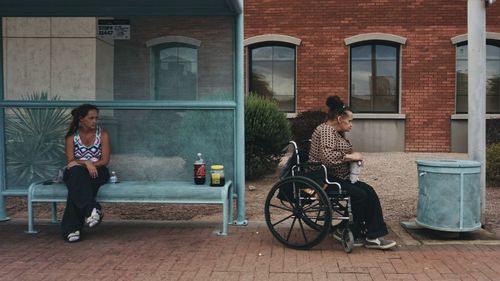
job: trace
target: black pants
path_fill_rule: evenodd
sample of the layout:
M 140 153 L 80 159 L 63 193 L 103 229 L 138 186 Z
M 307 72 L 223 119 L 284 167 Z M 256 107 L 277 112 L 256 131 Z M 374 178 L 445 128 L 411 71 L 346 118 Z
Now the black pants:
M 105 167 L 97 167 L 98 177 L 92 179 L 87 169 L 83 166 L 78 165 L 66 170 L 65 169 L 64 178 L 68 191 L 68 195 L 65 209 L 61 224 L 62 234 L 65 239 L 68 234 L 77 230 L 81 230 L 84 224 L 85 218 L 90 216 L 93 208 L 101 209 L 101 205 L 95 200 L 99 187 L 107 182 L 109 178 L 109 170 Z
M 354 222 L 353 233 L 355 237 L 360 237 L 362 232 L 366 232 L 366 238 L 373 239 L 387 235 L 388 233 L 387 227 L 384 221 L 382 210 L 378 195 L 372 187 L 366 183 L 359 181 L 353 184 L 349 181 L 336 178 L 330 179 L 341 184 L 342 188 L 347 191 L 351 199 L 352 210 Z

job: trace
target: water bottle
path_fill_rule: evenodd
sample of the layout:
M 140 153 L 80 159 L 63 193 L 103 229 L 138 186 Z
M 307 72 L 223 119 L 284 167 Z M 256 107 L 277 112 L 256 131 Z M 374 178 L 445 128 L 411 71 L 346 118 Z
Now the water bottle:
M 206 165 L 203 159 L 202 160 L 202 155 L 203 154 L 199 153 L 197 154 L 197 158 L 194 163 L 194 183 L 200 185 L 205 184 L 206 178 Z
M 118 179 L 115 171 L 112 171 L 111 173 L 110 180 L 109 178 L 110 183 L 114 184 L 118 182 Z

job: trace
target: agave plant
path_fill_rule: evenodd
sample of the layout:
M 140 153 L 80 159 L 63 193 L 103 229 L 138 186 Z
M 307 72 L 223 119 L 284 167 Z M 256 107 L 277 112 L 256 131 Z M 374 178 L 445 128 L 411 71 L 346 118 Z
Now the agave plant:
M 6 160 L 8 185 L 25 185 L 37 180 L 53 178 L 64 162 L 64 134 L 70 119 L 70 115 L 67 109 L 55 108 L 13 108 L 6 112 Z M 47 92 L 36 92 L 22 98 L 23 100 L 40 101 L 49 101 Z M 58 96 L 50 99 L 52 101 L 59 100 Z

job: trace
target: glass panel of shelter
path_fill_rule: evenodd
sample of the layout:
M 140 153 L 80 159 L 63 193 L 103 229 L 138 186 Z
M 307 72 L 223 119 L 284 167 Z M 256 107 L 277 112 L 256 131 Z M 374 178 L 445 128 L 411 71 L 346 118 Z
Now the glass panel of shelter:
M 50 25 L 38 27 L 48 29 L 48 37 L 36 37 L 31 35 L 13 36 L 6 32 L 3 38 L 5 49 L 4 56 L 5 100 L 22 100 L 35 92 L 47 92 L 50 98 L 55 97 L 63 101 L 82 100 L 94 101 L 133 100 L 171 100 L 194 101 L 215 99 L 220 100 L 234 101 L 234 21 L 232 17 L 220 17 L 207 19 L 202 17 L 130 17 L 130 39 L 103 39 L 98 36 L 90 37 L 81 37 L 69 34 L 65 37 L 56 37 L 50 29 Z M 196 49 L 180 45 L 171 48 L 158 50 L 159 54 L 146 45 L 146 41 L 163 36 L 184 36 L 197 39 L 202 44 Z M 176 52 L 171 57 L 170 51 Z
M 50 105 L 45 108 L 4 107 L 5 128 L 6 188 L 20 189 L 25 188 L 33 181 L 51 179 L 66 162 L 64 154 L 64 137 L 69 124 L 70 109 L 55 103 L 74 101 L 95 102 L 114 101 L 118 104 L 128 101 L 138 101 L 133 104 L 134 110 L 108 104 L 100 110 L 100 123 L 110 134 L 112 152 L 110 169 L 115 169 L 122 180 L 192 180 L 192 164 L 198 152 L 202 153 L 208 165 L 223 164 L 227 178 L 234 178 L 235 145 L 234 141 L 235 107 L 207 108 L 197 105 L 197 101 L 235 101 L 234 86 L 234 18 L 221 16 L 216 18 L 190 17 L 130 17 L 130 40 L 106 40 L 96 37 L 41 38 L 35 37 L 17 38 L 5 33 L 3 39 L 6 49 L 4 53 L 4 99 L 30 103 L 42 97 Z M 169 52 L 159 55 L 159 60 L 155 62 L 154 51 L 145 44 L 149 39 L 169 35 L 181 35 L 200 40 L 201 44 L 196 50 L 176 47 L 175 61 L 168 59 Z M 161 80 L 160 85 L 167 87 L 168 91 L 155 92 L 154 78 L 157 74 L 155 66 L 162 63 L 173 63 L 174 68 L 183 67 L 197 77 L 188 79 L 186 84 L 169 85 L 169 79 Z M 143 103 L 154 100 L 171 101 L 185 101 L 184 110 L 158 107 L 152 109 Z M 52 118 L 54 128 L 43 128 L 41 120 L 27 120 L 25 113 Z M 34 59 L 30 60 L 22 52 L 31 54 Z M 25 75 L 21 75 L 20 70 L 26 71 Z
M 100 109 L 99 126 L 106 129 L 110 135 L 111 155 L 109 168 L 116 171 L 121 180 L 146 180 L 150 181 L 169 180 L 192 181 L 192 166 L 198 152 L 202 153 L 207 165 L 220 164 L 224 165 L 227 178 L 234 178 L 234 149 L 228 149 L 234 146 L 234 128 L 226 125 L 234 123 L 235 115 L 233 110 L 168 110 L 152 109 L 148 110 Z M 67 108 L 7 108 L 5 112 L 6 136 L 6 170 L 7 188 L 27 188 L 31 182 L 55 178 L 58 170 L 66 164 L 64 152 L 64 139 L 68 129 L 71 109 Z M 35 121 L 31 116 L 40 116 Z

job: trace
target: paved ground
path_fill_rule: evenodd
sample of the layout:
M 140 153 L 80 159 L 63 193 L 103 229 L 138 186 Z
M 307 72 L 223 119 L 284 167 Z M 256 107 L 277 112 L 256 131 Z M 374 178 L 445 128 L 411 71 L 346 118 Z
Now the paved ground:
M 220 226 L 219 222 L 198 222 L 106 221 L 97 228 L 85 232 L 84 240 L 71 245 L 60 239 L 58 226 L 49 223 L 37 224 L 40 233 L 33 235 L 24 234 L 26 219 L 0 223 L 0 280 L 287 280 L 493 280 L 500 280 L 500 241 L 495 239 L 483 240 L 436 240 L 432 243 L 415 239 L 401 228 L 398 223 L 390 223 L 390 237 L 401 243 L 395 250 L 385 251 L 357 248 L 350 254 L 344 253 L 340 244 L 328 236 L 319 246 L 307 251 L 299 251 L 285 248 L 275 240 L 262 222 L 250 222 L 248 226 L 230 226 L 230 236 L 224 237 L 214 235 L 214 231 Z

